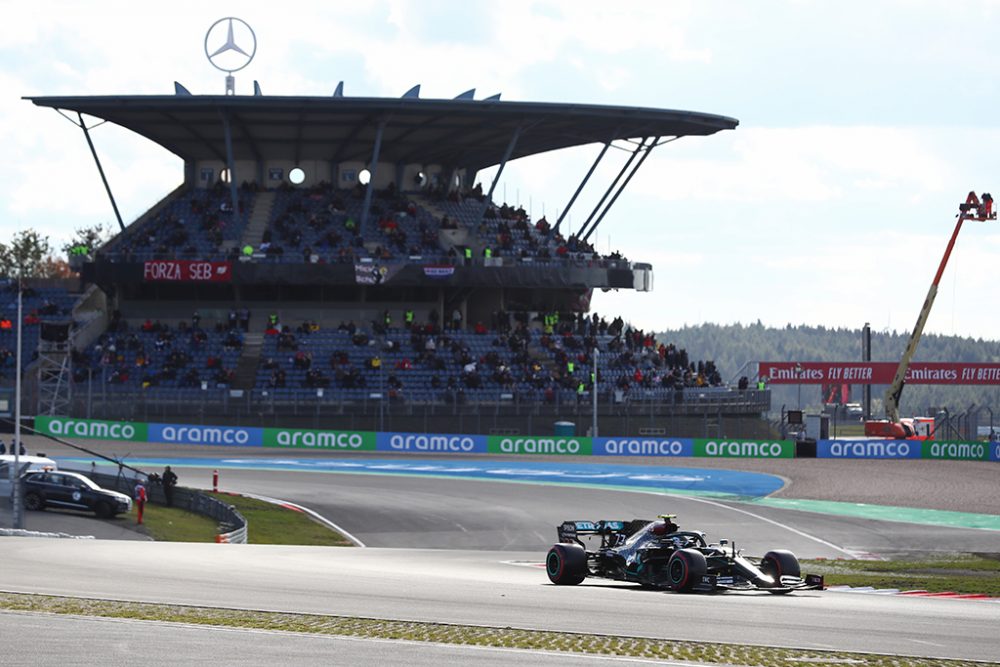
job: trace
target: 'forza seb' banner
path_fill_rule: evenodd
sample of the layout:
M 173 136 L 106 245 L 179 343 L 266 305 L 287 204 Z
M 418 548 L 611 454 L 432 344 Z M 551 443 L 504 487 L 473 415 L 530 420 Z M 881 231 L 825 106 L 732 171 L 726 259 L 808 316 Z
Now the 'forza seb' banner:
M 591 437 L 531 436 L 488 436 L 488 447 L 489 453 L 516 454 L 562 455 L 590 455 L 592 451 Z
M 712 439 L 694 439 L 694 456 L 699 457 L 730 458 L 794 458 L 795 450 L 794 442 L 789 440 L 759 441 Z
M 263 433 L 263 443 L 264 447 L 287 448 L 341 450 L 376 450 L 375 432 L 334 431 L 322 430 L 292 429 L 264 428 Z
M 232 267 L 230 262 L 219 261 L 173 260 L 154 260 L 143 262 L 143 280 L 158 282 L 230 282 L 232 278 Z

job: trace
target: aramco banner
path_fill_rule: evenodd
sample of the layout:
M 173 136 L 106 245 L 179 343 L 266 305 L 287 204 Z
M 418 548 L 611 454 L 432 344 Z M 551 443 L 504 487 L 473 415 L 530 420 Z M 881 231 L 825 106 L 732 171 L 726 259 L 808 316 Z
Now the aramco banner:
M 898 364 L 894 362 L 759 362 L 759 375 L 771 384 L 830 384 L 837 383 L 886 385 L 891 384 Z M 906 382 L 910 384 L 993 385 L 1000 385 L 1000 364 L 992 363 L 912 362 L 906 375 Z
M 39 433 L 70 439 L 79 438 L 205 446 L 261 447 L 291 450 L 303 450 L 468 454 L 547 455 L 612 457 L 618 456 L 733 458 L 795 458 L 797 445 L 791 440 L 762 440 L 650 437 L 576 437 L 515 435 L 511 436 L 398 432 L 380 432 L 151 423 L 82 419 L 39 415 L 35 419 L 35 427 Z M 962 441 L 958 442 L 874 439 L 840 440 L 816 440 L 816 457 L 823 459 L 908 459 L 1000 461 L 1000 442 Z

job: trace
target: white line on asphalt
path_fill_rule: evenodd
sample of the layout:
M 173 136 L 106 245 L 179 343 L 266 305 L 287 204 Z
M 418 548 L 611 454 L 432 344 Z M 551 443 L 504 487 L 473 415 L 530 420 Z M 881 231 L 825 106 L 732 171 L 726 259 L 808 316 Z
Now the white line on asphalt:
M 691 500 L 697 502 L 703 503 L 741 513 L 784 529 L 803 537 L 809 539 L 845 554 L 853 558 L 857 556 L 855 553 L 816 536 L 811 535 L 793 527 L 774 520 L 746 510 L 729 506 L 722 503 L 702 498 L 691 496 L 681 496 L 667 493 L 666 495 Z
M 942 648 L 946 646 L 945 645 L 937 643 L 921 640 L 911 638 L 909 641 L 920 644 L 938 647 Z
M 357 546 L 363 548 L 367 546 L 359 539 L 333 522 L 311 509 L 286 500 L 279 499 L 248 493 L 240 493 L 240 495 L 279 505 L 285 505 L 294 508 L 307 514 L 317 521 L 338 532 Z

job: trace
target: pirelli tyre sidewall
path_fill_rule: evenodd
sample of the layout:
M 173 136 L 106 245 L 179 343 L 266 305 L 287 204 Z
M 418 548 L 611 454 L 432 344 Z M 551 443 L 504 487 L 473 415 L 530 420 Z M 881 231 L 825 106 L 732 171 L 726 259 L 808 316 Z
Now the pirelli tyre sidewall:
M 679 592 L 690 592 L 702 581 L 702 577 L 707 573 L 707 562 L 705 557 L 700 551 L 693 549 L 681 549 L 672 554 L 667 566 L 668 580 L 672 589 Z
M 781 576 L 786 576 L 801 577 L 801 572 L 800 565 L 795 555 L 791 552 L 787 550 L 773 550 L 767 552 L 761 559 L 760 569 L 764 573 L 771 576 L 775 581 L 775 585 L 781 585 Z
M 575 585 L 581 583 L 586 577 L 588 573 L 587 566 L 587 555 L 585 549 L 579 545 L 575 544 L 560 543 L 553 546 L 549 551 L 546 558 L 546 570 L 551 583 L 558 585 Z

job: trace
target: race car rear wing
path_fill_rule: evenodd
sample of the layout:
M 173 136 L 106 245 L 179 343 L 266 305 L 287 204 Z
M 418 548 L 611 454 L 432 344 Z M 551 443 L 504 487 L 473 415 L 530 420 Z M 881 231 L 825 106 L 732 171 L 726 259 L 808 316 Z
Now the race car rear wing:
M 615 535 L 621 535 L 628 537 L 650 522 L 650 520 L 640 519 L 633 519 L 629 521 L 619 520 L 583 521 L 566 521 L 557 527 L 559 542 L 582 544 L 580 537 L 594 535 L 605 538 Z

